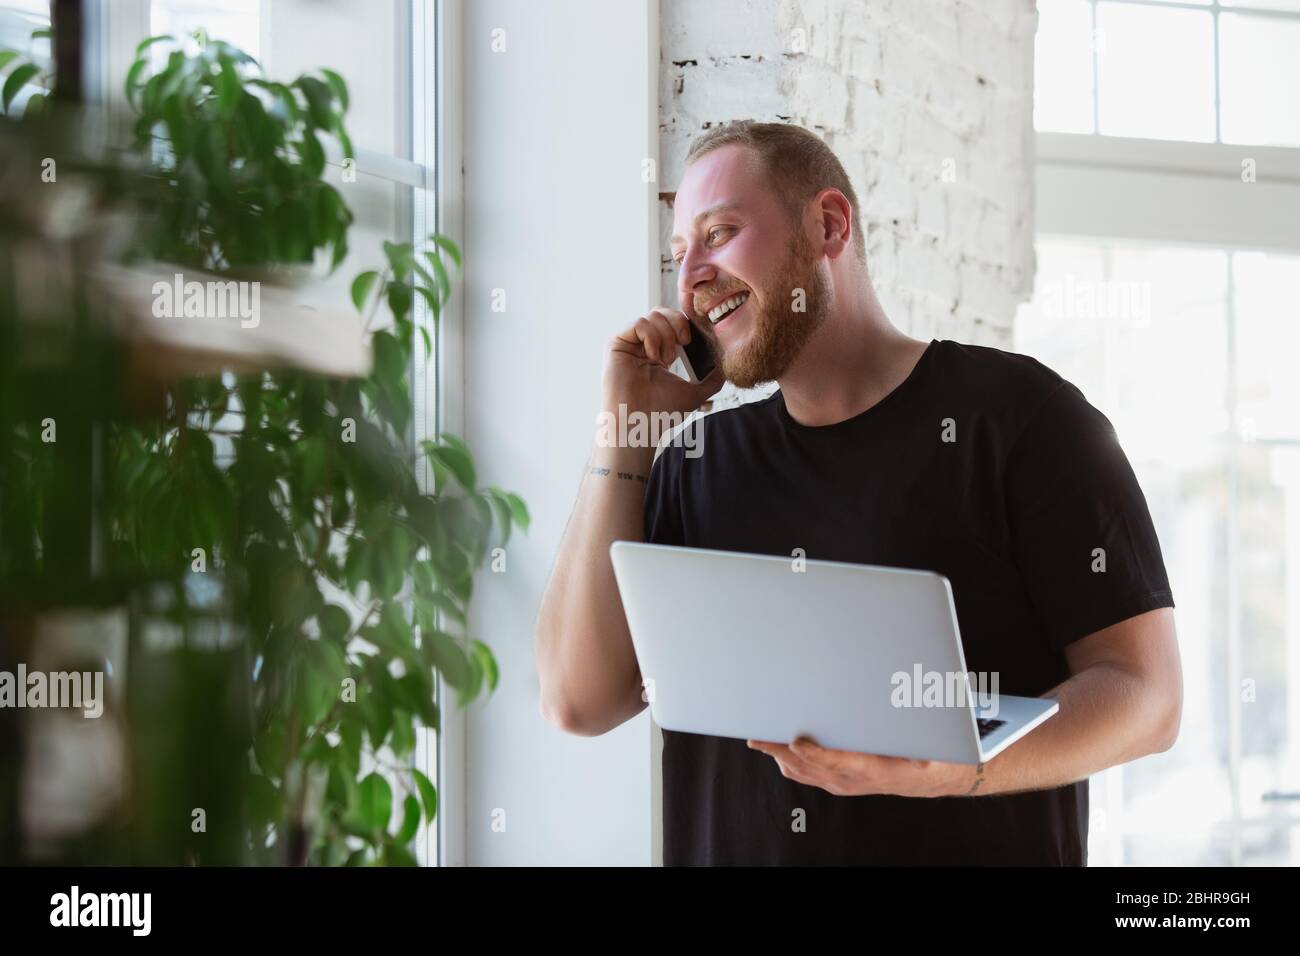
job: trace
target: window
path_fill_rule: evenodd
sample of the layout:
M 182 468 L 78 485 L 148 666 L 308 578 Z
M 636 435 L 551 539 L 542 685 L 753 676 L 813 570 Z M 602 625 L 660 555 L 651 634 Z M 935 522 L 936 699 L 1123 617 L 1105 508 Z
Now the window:
M 356 181 L 343 178 L 341 148 L 326 149 L 333 168 L 329 175 L 356 218 L 349 234 L 350 254 L 330 278 L 303 291 L 303 298 L 334 307 L 349 302 L 351 280 L 361 271 L 382 266 L 382 242 L 422 242 L 430 232 L 455 230 L 455 222 L 444 226 L 443 197 L 435 192 L 439 65 L 435 46 L 442 6 L 429 0 L 387 4 L 327 4 L 306 0 L 115 0 L 87 40 L 101 46 L 96 62 L 103 64 L 102 88 L 111 97 L 121 86 L 137 45 L 146 35 L 192 36 L 196 31 L 234 44 L 253 56 L 268 75 L 282 80 L 323 67 L 337 71 L 348 84 L 350 103 L 346 121 L 356 154 Z M 443 732 L 440 736 L 421 730 L 413 761 L 439 788 L 441 802 L 435 841 L 425 827 L 418 832 L 417 857 L 422 864 L 459 863 L 462 850 L 457 796 L 444 792 L 443 780 L 453 778 L 460 755 L 463 715 L 439 698 Z M 447 345 L 442 336 L 454 321 L 451 309 L 444 311 L 439 329 L 434 326 L 425 303 L 417 297 L 415 320 L 429 332 L 435 352 L 427 362 L 418 348 L 411 371 L 415 441 L 459 428 L 437 401 L 445 386 L 436 374 Z M 154 45 L 155 56 L 167 55 L 160 45 Z
M 7 113 L 12 116 L 21 116 L 31 95 L 48 87 L 52 74 L 52 52 L 49 36 L 44 32 L 50 29 L 50 12 L 47 0 L 0 0 L 0 67 L 0 85 L 5 84 L 13 73 L 29 63 L 37 67 L 37 72 L 24 82 L 12 99 Z M 3 51 L 8 51 L 18 55 L 12 58 Z
M 150 7 L 150 34 L 158 35 L 188 36 L 200 30 L 205 31 L 209 36 L 227 41 L 260 61 L 262 54 L 260 0 L 153 0 Z
M 1174 592 L 1184 683 L 1184 707 L 1180 739 L 1171 750 L 1092 777 L 1089 859 L 1095 865 L 1296 864 L 1300 859 L 1300 690 L 1300 406 L 1293 361 L 1300 339 L 1295 293 L 1300 279 L 1300 19 L 1300 0 L 1040 0 L 1033 117 L 1038 131 L 1035 297 L 1016 316 L 1014 348 L 1038 358 L 1076 384 L 1111 419 L 1148 499 Z
M 1300 287 L 1300 255 L 1061 237 L 1041 237 L 1034 299 L 1017 316 L 1015 350 L 1034 355 L 1077 385 L 1112 421 L 1148 499 L 1174 590 L 1185 696 L 1180 739 L 1170 751 L 1092 777 L 1090 860 L 1095 865 L 1294 865 L 1300 861 L 1300 822 L 1282 796 L 1300 790 L 1300 450 L 1300 389 L 1290 366 L 1300 349 L 1294 290 Z
M 4 0 L 0 5 L 0 47 L 27 51 L 30 47 L 32 33 L 50 27 L 50 14 L 48 0 Z M 50 50 L 46 40 L 42 48 L 46 58 Z
M 1300 146 L 1300 8 L 1300 0 L 1240 0 L 1236 2 L 1141 0 L 1040 0 L 1035 63 L 1035 125 L 1038 130 L 1194 142 Z

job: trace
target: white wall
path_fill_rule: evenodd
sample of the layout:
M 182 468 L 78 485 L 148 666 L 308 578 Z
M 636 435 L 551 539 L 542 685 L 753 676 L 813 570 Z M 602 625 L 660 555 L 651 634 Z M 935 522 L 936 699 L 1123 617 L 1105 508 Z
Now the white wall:
M 474 451 L 482 481 L 519 491 L 535 519 L 529 536 L 511 542 L 505 574 L 480 573 L 473 602 L 471 632 L 493 648 L 501 665 L 501 685 L 488 703 L 472 705 L 467 727 L 467 864 L 646 864 L 650 862 L 649 718 L 645 713 L 602 738 L 568 737 L 542 720 L 531 633 L 536 611 L 593 437 L 604 342 L 649 307 L 658 272 L 652 221 L 657 186 L 641 182 L 642 160 L 655 156 L 651 0 L 475 0 L 464 5 L 465 321 L 466 437 Z M 505 313 L 491 311 L 492 290 L 505 290 Z M 493 30 L 504 29 L 505 52 L 492 52 Z M 492 832 L 493 812 L 505 810 L 505 832 Z
M 680 179 L 688 144 L 705 128 L 738 118 L 793 122 L 819 132 L 842 161 L 861 200 L 869 269 L 884 308 L 896 325 L 920 338 L 940 337 L 1009 349 L 1016 305 L 1029 297 L 1033 271 L 1033 39 L 1037 17 L 1032 0 L 710 0 L 663 0 L 660 93 L 661 157 L 667 193 Z M 664 296 L 673 294 L 673 265 L 664 251 Z M 665 250 L 672 210 L 666 202 L 660 219 Z

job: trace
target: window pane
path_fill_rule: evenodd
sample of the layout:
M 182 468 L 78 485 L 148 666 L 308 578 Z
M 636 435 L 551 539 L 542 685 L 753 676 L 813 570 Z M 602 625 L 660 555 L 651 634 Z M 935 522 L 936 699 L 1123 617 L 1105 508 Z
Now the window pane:
M 0 48 L 12 49 L 26 52 L 32 48 L 31 35 L 33 31 L 49 27 L 50 23 L 50 10 L 48 0 L 3 0 L 0 4 Z M 39 41 L 45 43 L 48 52 L 48 41 Z
M 1094 133 L 1092 37 L 1092 20 L 1090 4 L 1084 0 L 1054 0 L 1039 4 L 1039 22 L 1035 43 L 1034 122 L 1036 129 L 1064 132 Z
M 209 37 L 230 43 L 256 59 L 260 59 L 260 0 L 153 0 L 151 7 L 151 32 L 156 35 L 167 34 L 185 37 L 200 29 L 206 30 Z
M 1226 429 L 1227 254 L 1220 251 L 1079 239 L 1039 239 L 1035 299 L 1017 315 L 1015 348 L 1037 358 L 1073 382 L 1111 419 L 1148 502 L 1174 592 L 1185 696 L 1199 705 L 1184 708 L 1179 742 L 1172 750 L 1099 773 L 1091 780 L 1089 858 L 1092 865 L 1199 865 L 1232 863 L 1232 781 L 1228 772 L 1227 593 L 1227 457 L 1221 439 Z
M 1215 140 L 1213 19 L 1209 12 L 1104 2 L 1097 5 L 1099 110 L 1100 132 L 1107 135 L 1210 142 Z
M 1103 400 L 1114 412 L 1112 420 L 1123 441 L 1146 448 L 1155 460 L 1196 462 L 1199 444 L 1216 440 L 1228 431 L 1227 374 L 1224 357 L 1227 340 L 1228 261 L 1226 253 L 1215 250 L 1137 245 L 1113 246 L 1106 295 L 1109 315 L 1107 342 L 1107 392 Z M 1127 302 L 1128 319 L 1122 311 Z
M 1300 305 L 1296 304 L 1300 286 L 1300 256 L 1245 252 L 1233 255 L 1234 305 L 1236 314 L 1237 402 L 1238 427 L 1245 438 L 1279 438 L 1300 439 L 1300 379 L 1295 370 L 1295 357 L 1300 354 Z
M 1221 135 L 1224 142 L 1290 146 L 1300 146 L 1300 20 L 1224 13 L 1220 19 Z
M 1033 298 L 1017 314 L 1015 325 L 1015 346 L 1017 351 L 1036 356 L 1082 390 L 1086 396 L 1098 396 L 1102 389 L 1102 361 L 1103 333 L 1097 308 L 1087 301 L 1105 279 L 1105 258 L 1103 248 L 1094 241 L 1041 239 L 1036 246 L 1037 265 Z
M 1300 447 L 1247 445 L 1239 449 L 1237 487 L 1237 580 L 1240 597 L 1240 692 L 1242 721 L 1241 808 L 1244 819 L 1278 821 L 1297 816 L 1294 803 L 1265 800 L 1266 793 L 1300 791 L 1300 709 L 1294 693 L 1300 689 Z
M 20 62 L 29 60 L 40 68 L 40 72 L 26 83 L 10 103 L 9 116 L 19 117 L 23 115 L 28 98 L 39 90 L 47 87 L 52 74 L 52 53 L 49 38 L 32 39 L 32 32 L 50 27 L 50 12 L 48 0 L 0 0 L 0 49 L 14 50 L 21 54 L 21 60 L 10 64 L 0 75 L 0 83 L 4 82 Z

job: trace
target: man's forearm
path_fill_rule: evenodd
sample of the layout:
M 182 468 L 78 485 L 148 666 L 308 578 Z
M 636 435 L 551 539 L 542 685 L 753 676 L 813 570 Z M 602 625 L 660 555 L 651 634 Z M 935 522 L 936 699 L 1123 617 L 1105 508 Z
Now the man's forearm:
M 617 539 L 641 540 L 644 536 L 643 521 L 644 493 L 654 449 L 608 448 L 596 446 L 582 476 L 577 502 L 565 532 L 539 614 L 536 649 L 544 710 L 572 729 L 598 732 L 632 716 L 637 667 L 610 561 L 609 545 Z
M 1165 711 L 1160 695 L 1154 693 L 1141 675 L 1110 664 L 1096 664 L 1075 675 L 1044 696 L 1056 699 L 1061 709 L 1055 716 L 987 763 L 975 768 L 967 768 L 953 795 L 983 796 L 1053 788 L 1081 780 L 1104 769 L 1165 749 L 1168 745 Z

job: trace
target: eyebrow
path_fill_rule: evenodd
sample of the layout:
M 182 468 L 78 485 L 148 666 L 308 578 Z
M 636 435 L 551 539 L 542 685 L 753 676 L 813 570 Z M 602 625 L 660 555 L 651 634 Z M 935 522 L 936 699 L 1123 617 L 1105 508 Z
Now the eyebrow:
M 698 226 L 700 222 L 716 214 L 723 212 L 739 210 L 742 207 L 740 203 L 733 201 L 729 201 L 716 204 L 701 212 L 694 217 L 693 225 Z M 682 235 L 673 235 L 668 242 L 670 248 L 676 243 L 684 241 Z

